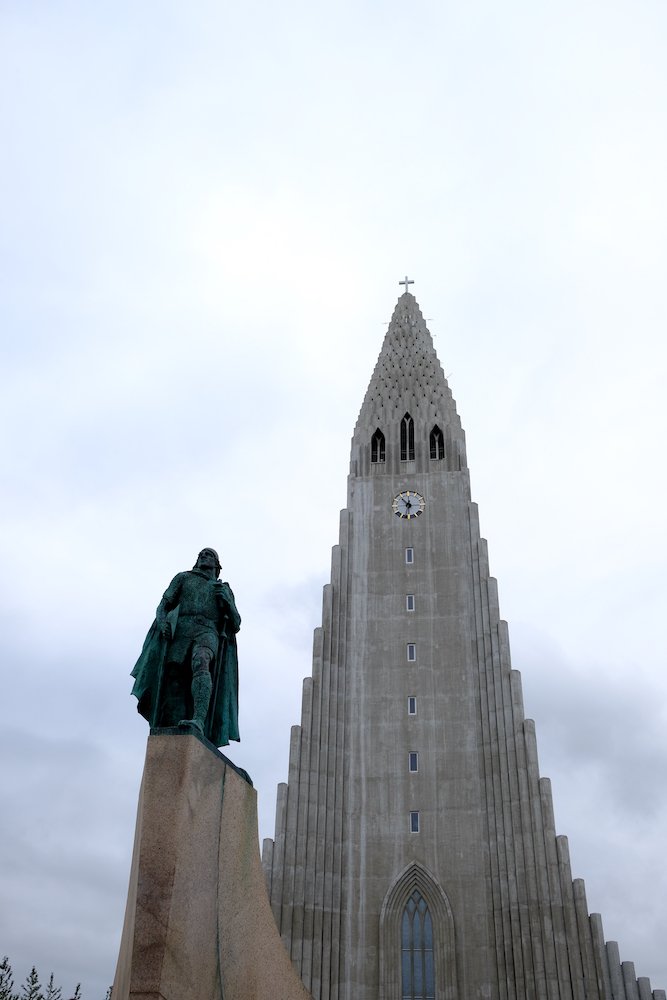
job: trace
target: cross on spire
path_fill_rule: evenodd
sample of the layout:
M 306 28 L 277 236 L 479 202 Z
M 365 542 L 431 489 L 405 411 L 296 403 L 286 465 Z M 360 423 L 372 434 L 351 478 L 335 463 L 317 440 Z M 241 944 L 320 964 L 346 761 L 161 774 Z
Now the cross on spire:
M 398 282 L 400 283 L 398 284 L 405 285 L 405 293 L 409 292 L 408 291 L 408 285 L 414 283 L 414 280 L 410 279 L 409 280 L 407 275 L 406 275 L 404 280 Z

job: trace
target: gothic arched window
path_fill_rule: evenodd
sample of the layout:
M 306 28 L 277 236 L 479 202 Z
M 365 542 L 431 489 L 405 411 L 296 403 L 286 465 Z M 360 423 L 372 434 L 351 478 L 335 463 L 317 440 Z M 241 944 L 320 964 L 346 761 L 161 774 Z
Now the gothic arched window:
M 444 439 L 443 434 L 438 425 L 435 425 L 430 434 L 430 459 L 443 459 L 445 455 Z
M 372 463 L 385 462 L 385 437 L 378 427 L 373 435 L 371 441 L 371 459 Z
M 415 457 L 414 440 L 414 422 L 412 417 L 407 412 L 401 421 L 400 436 L 401 461 L 413 461 Z
M 401 925 L 402 991 L 402 1000 L 434 1000 L 435 994 L 433 950 L 433 931 L 431 915 L 424 899 L 416 889 L 412 894 L 404 910 Z
M 432 873 L 416 861 L 409 864 L 395 879 L 387 891 L 380 914 L 379 953 L 380 988 L 378 994 L 384 1000 L 458 1000 L 455 930 L 451 907 L 443 888 Z

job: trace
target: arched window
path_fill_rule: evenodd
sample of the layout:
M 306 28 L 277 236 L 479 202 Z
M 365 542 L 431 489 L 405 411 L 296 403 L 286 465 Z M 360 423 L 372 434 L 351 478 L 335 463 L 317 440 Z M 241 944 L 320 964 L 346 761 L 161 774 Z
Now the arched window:
M 452 910 L 443 888 L 432 873 L 416 861 L 409 864 L 395 879 L 387 891 L 380 914 L 379 953 L 380 988 L 378 994 L 384 1000 L 458 1000 L 455 934 Z
M 412 417 L 407 412 L 401 422 L 400 437 L 401 461 L 412 461 L 415 459 L 414 438 L 414 422 Z
M 436 424 L 430 434 L 430 459 L 435 460 L 444 459 L 445 453 L 444 440 L 443 433 Z
M 435 994 L 433 950 L 433 930 L 431 916 L 425 900 L 416 889 L 409 899 L 403 913 L 401 928 L 402 985 L 402 1000 L 434 1000 Z
M 371 441 L 371 459 L 372 463 L 385 462 L 385 437 L 378 427 L 373 435 Z

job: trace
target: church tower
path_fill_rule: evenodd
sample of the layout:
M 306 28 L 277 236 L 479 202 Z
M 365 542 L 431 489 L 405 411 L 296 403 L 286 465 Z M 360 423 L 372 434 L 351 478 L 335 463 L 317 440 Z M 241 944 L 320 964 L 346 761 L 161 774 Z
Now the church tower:
M 341 511 L 340 542 L 333 549 L 331 582 L 324 588 L 322 626 L 315 631 L 312 676 L 304 680 L 301 725 L 292 728 L 288 783 L 278 787 L 275 840 L 264 840 L 263 867 L 274 918 L 296 970 L 315 1000 L 652 1000 L 648 978 L 637 979 L 631 962 L 620 963 L 616 942 L 604 942 L 600 915 L 588 913 L 583 880 L 572 880 L 566 837 L 556 836 L 549 779 L 539 777 L 534 722 L 524 718 L 520 674 L 511 669 L 507 623 L 500 619 L 496 580 L 489 576 L 487 542 L 480 537 L 476 504 L 471 501 L 464 432 L 428 330 L 413 294 L 403 293 L 394 311 L 353 435 L 346 510 Z M 664 991 L 655 990 L 653 1000 L 665 1000 Z

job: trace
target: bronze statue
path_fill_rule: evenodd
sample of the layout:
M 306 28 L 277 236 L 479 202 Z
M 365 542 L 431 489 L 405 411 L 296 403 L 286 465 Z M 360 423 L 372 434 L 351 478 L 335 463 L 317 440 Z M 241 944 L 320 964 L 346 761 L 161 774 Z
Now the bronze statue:
M 170 583 L 158 607 L 155 620 L 147 636 L 140 656 L 132 672 L 135 682 L 132 692 L 138 699 L 137 709 L 149 722 L 152 729 L 186 725 L 195 726 L 214 746 L 225 746 L 232 740 L 239 741 L 238 722 L 238 669 L 236 637 L 241 622 L 229 584 L 218 581 L 221 568 L 217 553 L 210 547 L 200 552 L 193 570 L 178 573 Z

